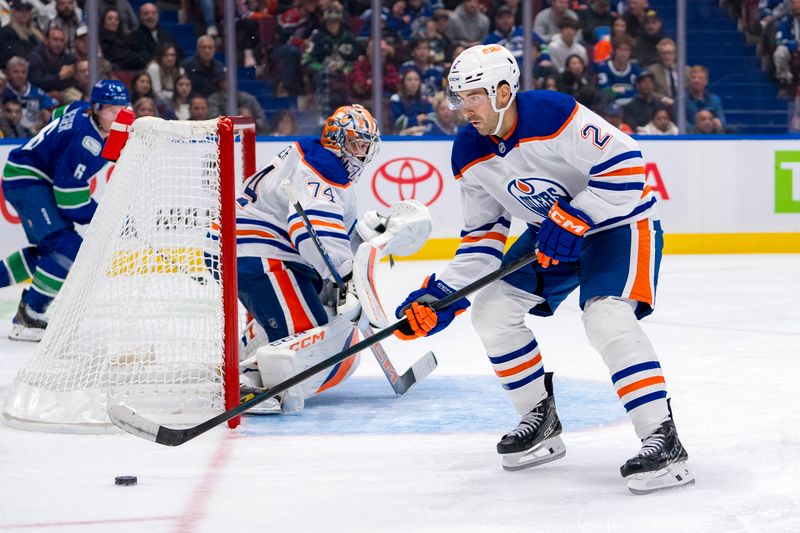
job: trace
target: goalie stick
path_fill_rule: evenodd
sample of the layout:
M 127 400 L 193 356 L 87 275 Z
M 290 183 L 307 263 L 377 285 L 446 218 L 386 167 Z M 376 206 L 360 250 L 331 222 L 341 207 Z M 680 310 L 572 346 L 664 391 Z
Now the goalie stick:
M 399 375 L 389 358 L 384 348 L 379 342 L 375 342 L 370 349 L 397 396 L 403 396 L 414 384 L 423 379 L 435 369 L 438 363 L 433 352 L 427 352 L 403 374 Z M 281 185 L 293 207 L 302 220 L 306 230 L 339 289 L 340 296 L 344 296 L 346 285 L 333 264 L 320 239 L 302 206 L 293 194 L 290 183 L 287 179 Z M 364 337 L 373 337 L 374 332 L 368 322 L 360 320 L 358 326 Z
M 140 415 L 125 405 L 115 405 L 108 409 L 109 419 L 118 427 L 135 436 L 166 446 L 179 446 L 241 414 L 255 406 L 300 383 L 310 377 L 340 362 L 370 346 L 390 336 L 397 330 L 407 324 L 408 319 L 404 317 L 390 326 L 331 357 L 270 388 L 241 404 L 192 427 L 177 429 L 160 425 Z M 439 310 L 507 275 L 535 261 L 537 252 L 533 251 L 491 273 L 484 276 L 438 301 L 431 303 L 433 310 Z

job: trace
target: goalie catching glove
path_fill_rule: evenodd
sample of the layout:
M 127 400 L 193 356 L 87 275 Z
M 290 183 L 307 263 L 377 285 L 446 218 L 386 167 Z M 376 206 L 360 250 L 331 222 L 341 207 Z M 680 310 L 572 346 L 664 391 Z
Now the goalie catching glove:
M 394 332 L 399 339 L 407 340 L 432 335 L 446 328 L 458 314 L 462 314 L 471 304 L 465 297 L 442 309 L 435 311 L 428 305 L 447 296 L 456 291 L 441 280 L 436 280 L 434 273 L 424 281 L 422 288 L 412 292 L 396 310 L 397 318 L 407 317 L 409 322 Z
M 379 249 L 383 255 L 392 255 L 405 256 L 415 254 L 426 241 L 432 230 L 431 214 L 425 205 L 413 199 L 396 202 L 392 204 L 388 215 L 384 216 L 374 210 L 365 212 L 356 225 L 358 233 L 363 240 Z
M 542 223 L 538 235 L 537 258 L 542 268 L 548 268 L 550 264 L 557 265 L 560 261 L 567 262 L 574 262 L 579 259 L 583 241 L 583 235 L 595 225 L 590 217 L 583 212 L 573 207 L 568 202 L 556 202 L 551 208 L 547 216 Z

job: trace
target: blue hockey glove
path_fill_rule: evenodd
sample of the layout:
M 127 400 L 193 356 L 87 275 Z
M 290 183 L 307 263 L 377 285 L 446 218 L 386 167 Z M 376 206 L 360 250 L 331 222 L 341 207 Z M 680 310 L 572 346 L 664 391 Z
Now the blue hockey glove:
M 441 280 L 436 280 L 434 273 L 424 281 L 422 288 L 412 292 L 398 307 L 396 311 L 397 318 L 408 317 L 408 324 L 394 332 L 397 337 L 406 340 L 432 335 L 446 328 L 453 320 L 455 316 L 463 312 L 471 305 L 467 298 L 462 298 L 443 309 L 435 311 L 428 304 L 439 300 L 456 291 Z
M 546 219 L 542 223 L 539 231 L 537 249 L 538 249 L 537 258 L 542 267 L 546 268 L 552 264 L 557 264 L 561 261 L 566 262 L 576 262 L 579 258 L 585 232 L 592 228 L 594 224 L 589 216 L 565 202 L 556 202 L 551 208 Z

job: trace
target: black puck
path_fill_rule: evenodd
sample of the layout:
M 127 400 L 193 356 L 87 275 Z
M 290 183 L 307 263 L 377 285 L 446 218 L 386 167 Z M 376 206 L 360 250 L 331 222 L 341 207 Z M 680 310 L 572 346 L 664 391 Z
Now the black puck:
M 115 485 L 124 486 L 133 486 L 137 484 L 138 480 L 136 476 L 116 476 L 115 479 Z

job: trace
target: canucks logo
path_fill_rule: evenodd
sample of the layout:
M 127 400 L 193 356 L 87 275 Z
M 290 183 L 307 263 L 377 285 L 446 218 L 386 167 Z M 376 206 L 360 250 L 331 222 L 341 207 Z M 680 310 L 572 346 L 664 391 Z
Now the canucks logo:
M 518 178 L 514 179 L 508 184 L 507 189 L 510 195 L 519 202 L 527 209 L 539 215 L 545 219 L 551 206 L 561 198 L 566 198 L 568 202 L 572 199 L 568 192 L 558 183 L 549 179 L 534 177 L 527 178 Z

